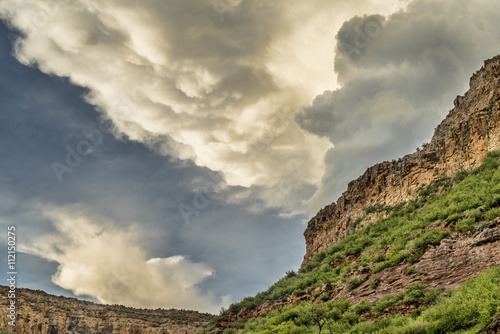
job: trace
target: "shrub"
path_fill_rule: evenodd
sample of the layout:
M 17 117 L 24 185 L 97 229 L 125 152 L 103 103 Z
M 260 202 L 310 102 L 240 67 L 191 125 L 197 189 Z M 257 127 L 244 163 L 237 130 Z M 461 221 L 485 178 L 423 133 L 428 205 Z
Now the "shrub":
M 377 207 L 376 207 L 372 205 L 369 206 L 365 208 L 365 213 L 368 214 L 374 213 L 377 212 Z
M 379 263 L 371 269 L 371 274 L 375 274 L 390 266 L 390 263 L 388 261 L 384 261 L 384 262 Z
M 351 291 L 360 286 L 363 282 L 356 277 L 355 277 L 347 280 L 346 284 L 348 291 Z
M 500 208 L 494 208 L 490 210 L 486 213 L 485 219 L 488 221 L 490 221 L 498 217 L 500 217 Z
M 418 248 L 413 250 L 411 254 L 408 258 L 408 264 L 411 265 L 412 265 L 418 262 L 422 255 L 425 253 L 426 247 L 420 247 Z
M 351 307 L 351 310 L 355 313 L 359 315 L 361 315 L 371 310 L 372 306 L 373 305 L 364 298 L 359 302 L 359 303 Z
M 414 283 L 412 284 L 406 288 L 403 299 L 403 302 L 408 305 L 415 304 L 419 302 L 423 299 L 424 295 L 424 285 L 420 283 Z
M 346 323 L 352 326 L 353 325 L 357 324 L 361 319 L 358 314 L 357 315 L 354 311 L 348 310 L 350 311 L 346 311 L 342 316 L 342 317 L 341 321 Z
M 380 253 L 376 255 L 372 258 L 372 262 L 375 263 L 380 262 L 385 260 L 385 255 Z
M 360 217 L 354 221 L 350 226 L 351 227 L 349 227 L 351 231 L 355 231 L 357 226 L 364 220 L 364 217 Z
M 474 230 L 475 220 L 476 219 L 472 218 L 467 217 L 469 218 L 464 218 L 458 221 L 455 226 L 455 230 L 458 232 L 464 233 L 467 232 Z
M 454 214 L 451 214 L 446 218 L 447 222 L 455 222 L 459 220 L 461 216 L 461 215 L 457 213 L 452 213 Z
M 298 297 L 304 295 L 305 292 L 304 289 L 295 289 L 292 293 L 293 295 Z
M 446 230 L 431 230 L 421 235 L 423 236 L 419 237 L 417 243 L 416 241 L 416 246 L 419 247 L 426 247 L 430 245 L 434 245 L 439 244 L 442 239 L 450 235 L 450 231 Z
M 423 302 L 426 304 L 432 304 L 436 302 L 441 294 L 441 290 L 437 289 L 432 289 L 424 293 Z
M 374 307 L 377 311 L 382 312 L 386 309 L 390 307 L 398 302 L 403 298 L 403 294 L 396 294 L 392 295 L 388 295 L 381 298 L 377 301 Z
M 465 179 L 469 174 L 468 172 L 463 170 L 455 174 L 455 176 L 453 180 L 454 183 L 459 183 Z

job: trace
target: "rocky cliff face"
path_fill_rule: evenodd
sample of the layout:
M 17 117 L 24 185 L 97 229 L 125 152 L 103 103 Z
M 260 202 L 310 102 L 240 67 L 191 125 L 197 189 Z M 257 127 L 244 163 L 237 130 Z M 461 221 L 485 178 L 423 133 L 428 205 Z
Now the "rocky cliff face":
M 153 310 L 137 309 L 116 305 L 102 305 L 70 298 L 52 296 L 41 291 L 35 291 L 27 289 L 16 289 L 16 302 L 17 316 L 14 328 L 8 324 L 7 296 L 8 287 L 0 286 L 0 299 L 2 306 L 0 310 L 0 330 L 22 333 L 37 334 L 106 334 L 110 333 L 137 334 L 191 334 L 205 327 L 214 317 L 213 315 L 183 310 L 167 310 L 159 309 Z
M 310 220 L 304 234 L 306 241 L 306 253 L 304 257 L 303 265 L 309 262 L 314 254 L 324 250 L 330 245 L 344 238 L 352 223 L 366 215 L 365 209 L 370 206 L 390 207 L 413 198 L 419 188 L 428 185 L 442 174 L 451 176 L 461 170 L 470 170 L 480 165 L 487 152 L 500 149 L 500 55 L 492 59 L 487 60 L 481 70 L 474 74 L 470 80 L 470 90 L 463 96 L 458 96 L 454 102 L 455 106 L 444 120 L 435 130 L 431 143 L 420 151 L 406 156 L 397 161 L 381 163 L 371 167 L 359 178 L 349 183 L 347 190 L 336 202 L 320 210 L 317 215 Z M 375 220 L 379 216 L 373 215 L 364 219 L 365 224 Z

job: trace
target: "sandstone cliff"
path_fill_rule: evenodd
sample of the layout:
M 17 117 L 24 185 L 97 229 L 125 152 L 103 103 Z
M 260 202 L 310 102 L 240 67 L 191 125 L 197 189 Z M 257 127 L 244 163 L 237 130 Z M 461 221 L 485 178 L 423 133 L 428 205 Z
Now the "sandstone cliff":
M 0 285 L 0 302 L 4 307 L 0 307 L 0 330 L 33 334 L 70 334 L 74 333 L 87 334 L 105 334 L 109 333 L 144 334 L 191 334 L 206 326 L 214 317 L 213 315 L 183 310 L 167 310 L 159 309 L 153 310 L 137 309 L 116 305 L 103 305 L 71 298 L 53 296 L 41 291 L 35 291 L 27 289 L 16 289 L 17 316 L 15 329 L 8 324 L 7 295 L 8 288 Z
M 307 264 L 314 254 L 324 250 L 330 245 L 344 238 L 352 223 L 366 214 L 365 209 L 370 206 L 377 205 L 384 207 L 390 207 L 413 198 L 418 189 L 429 184 L 443 174 L 450 176 L 461 170 L 470 170 L 480 165 L 487 152 L 500 149 L 500 55 L 492 59 L 487 60 L 481 70 L 474 74 L 470 80 L 470 90 L 463 96 L 458 96 L 454 102 L 455 106 L 444 120 L 435 130 L 433 138 L 429 145 L 419 151 L 392 162 L 384 162 L 371 167 L 359 178 L 349 183 L 347 189 L 338 200 L 322 209 L 309 222 L 304 234 L 306 241 L 306 253 L 304 257 L 303 265 Z M 373 216 L 364 218 L 364 224 L 373 221 L 378 217 Z

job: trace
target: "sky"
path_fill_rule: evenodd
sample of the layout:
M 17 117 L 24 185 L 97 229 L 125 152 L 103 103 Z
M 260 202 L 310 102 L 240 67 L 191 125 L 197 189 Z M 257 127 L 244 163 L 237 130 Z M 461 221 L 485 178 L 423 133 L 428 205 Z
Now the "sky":
M 304 230 L 306 222 L 321 208 L 335 201 L 347 187 L 347 183 L 373 164 L 403 156 L 430 139 L 435 128 L 452 107 L 455 96 L 466 92 L 470 76 L 482 66 L 483 61 L 500 53 L 500 3 L 493 0 L 383 0 L 312 0 L 307 2 L 296 0 L 161 0 L 0 0 L 0 228 L 16 225 L 18 244 L 18 286 L 107 303 L 149 308 L 184 308 L 216 313 L 222 307 L 263 290 L 291 270 L 297 270 L 305 252 Z M 1 257 L 0 266 L 6 269 L 6 255 Z

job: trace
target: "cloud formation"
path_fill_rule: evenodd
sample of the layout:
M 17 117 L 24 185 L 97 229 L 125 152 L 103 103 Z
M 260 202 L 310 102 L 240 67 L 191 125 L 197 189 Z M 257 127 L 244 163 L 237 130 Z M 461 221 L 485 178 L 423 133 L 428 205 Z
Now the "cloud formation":
M 44 72 L 70 78 L 75 84 L 91 89 L 87 99 L 114 122 L 116 133 L 144 143 L 164 154 L 180 159 L 191 159 L 198 165 L 222 173 L 229 186 L 264 186 L 269 189 L 286 181 L 301 186 L 318 184 L 324 169 L 323 157 L 331 143 L 303 131 L 292 121 L 295 108 L 305 101 L 295 84 L 280 76 L 280 70 L 273 67 L 274 55 L 288 50 L 272 50 L 272 42 L 291 30 L 281 12 L 282 5 L 261 1 L 109 1 L 104 4 L 98 1 L 47 1 L 1 2 L 0 13 L 25 34 L 16 46 L 16 55 L 23 64 L 36 65 Z
M 327 91 L 317 96 L 309 106 L 305 107 L 294 118 L 302 128 L 313 134 L 327 138 L 336 146 L 326 154 L 326 171 L 320 188 L 308 203 L 311 214 L 336 199 L 346 188 L 348 182 L 357 177 L 368 167 L 380 161 L 394 159 L 413 151 L 425 141 L 429 141 L 433 130 L 452 107 L 455 96 L 466 92 L 468 80 L 474 71 L 481 67 L 483 60 L 498 54 L 500 38 L 498 31 L 500 19 L 500 3 L 480 0 L 473 1 L 415 0 L 408 4 L 407 8 L 386 17 L 379 15 L 358 16 L 346 21 L 338 31 L 335 58 L 335 68 L 341 88 Z
M 39 237 L 29 245 L 24 245 L 19 249 L 23 252 L 41 257 L 59 264 L 57 272 L 52 278 L 53 283 L 72 291 L 76 296 L 87 295 L 104 304 L 121 304 L 134 307 L 147 308 L 170 308 L 195 309 L 201 311 L 216 313 L 220 307 L 211 291 L 199 291 L 197 285 L 215 274 L 214 270 L 204 263 L 196 263 L 181 255 L 164 258 L 148 258 L 146 252 L 139 242 L 140 229 L 135 227 L 127 228 L 120 228 L 100 218 L 87 216 L 80 207 L 49 208 L 44 214 L 54 222 L 55 232 Z
M 0 15 L 24 35 L 16 43 L 16 57 L 24 64 L 35 65 L 46 73 L 69 78 L 74 83 L 90 90 L 86 98 L 114 123 L 116 136 L 126 135 L 131 139 L 144 143 L 159 152 L 180 159 L 190 159 L 199 165 L 221 173 L 229 186 L 252 187 L 251 191 L 243 191 L 238 197 L 259 196 L 268 207 L 281 207 L 294 212 L 303 199 L 297 199 L 295 193 L 317 187 L 325 170 L 324 155 L 332 145 L 328 140 L 302 130 L 292 118 L 301 105 L 309 103 L 313 96 L 336 83 L 334 74 L 330 71 L 335 31 L 345 18 L 361 10 L 368 11 L 387 7 L 387 1 L 364 0 L 353 6 L 340 1 L 315 0 L 305 3 L 299 0 L 257 1 L 238 0 L 140 1 L 133 0 L 83 1 L 24 0 L 0 2 Z

